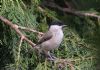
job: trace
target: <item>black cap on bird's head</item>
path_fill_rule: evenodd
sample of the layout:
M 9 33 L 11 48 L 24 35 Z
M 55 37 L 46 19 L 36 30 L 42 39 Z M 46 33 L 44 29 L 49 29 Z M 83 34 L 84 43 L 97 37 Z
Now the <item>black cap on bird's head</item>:
M 55 20 L 48 24 L 49 26 L 49 27 L 53 25 L 64 26 L 66 26 L 63 22 L 58 20 Z

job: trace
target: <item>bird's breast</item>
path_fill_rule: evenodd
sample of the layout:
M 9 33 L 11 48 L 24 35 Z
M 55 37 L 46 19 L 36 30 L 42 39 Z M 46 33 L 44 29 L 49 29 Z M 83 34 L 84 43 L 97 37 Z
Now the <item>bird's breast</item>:
M 41 45 L 42 49 L 48 50 L 52 50 L 58 47 L 59 47 L 60 43 L 61 44 L 63 37 L 63 31 L 61 30 L 57 30 L 52 32 L 53 35 L 51 39 L 42 43 Z
M 54 43 L 59 45 L 62 41 L 63 37 L 63 32 L 61 31 L 55 31 L 57 32 L 53 33 L 53 36 L 52 41 L 54 41 Z

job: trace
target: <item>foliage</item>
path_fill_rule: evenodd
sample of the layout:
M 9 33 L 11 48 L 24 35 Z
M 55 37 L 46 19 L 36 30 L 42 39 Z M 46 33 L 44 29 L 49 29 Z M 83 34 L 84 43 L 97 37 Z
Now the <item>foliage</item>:
M 97 57 L 99 53 L 100 39 L 100 21 L 97 19 L 87 18 L 89 17 L 81 18 L 65 14 L 63 15 L 59 14 L 59 13 L 46 8 L 44 13 L 40 8 L 39 10 L 39 4 L 43 1 L 39 0 L 1 0 L 0 3 L 0 15 L 1 15 L 12 21 L 15 24 L 31 28 L 33 28 L 39 31 L 45 32 L 47 29 L 48 17 L 52 18 L 53 19 L 59 19 L 65 21 L 65 22 L 68 26 L 68 27 L 64 29 L 64 36 L 65 34 L 64 40 L 61 45 L 58 49 L 53 51 L 54 54 L 59 58 L 70 59 L 74 62 L 74 66 L 75 70 L 96 70 L 96 65 L 99 59 L 97 61 Z M 48 62 L 48 61 L 41 57 L 41 59 L 34 51 L 34 50 L 28 43 L 24 42 L 21 47 L 21 51 L 17 50 L 20 48 L 18 47 L 20 38 L 19 37 L 14 30 L 13 30 L 8 26 L 4 25 L 2 21 L 0 21 L 0 70 L 50 70 L 54 69 L 55 70 L 57 69 L 56 64 L 51 63 L 53 62 Z M 75 0 L 71 0 L 70 1 L 74 6 L 76 8 L 84 12 L 90 11 L 99 13 L 100 9 L 99 8 L 100 1 L 98 0 L 91 0 L 91 2 L 89 1 L 79 0 L 73 1 Z M 33 33 L 23 31 L 24 34 L 35 43 L 37 42 L 37 35 Z M 66 66 L 65 70 L 69 70 L 69 66 Z M 89 4 L 93 3 L 94 5 L 92 6 Z M 18 59 L 18 55 L 20 56 L 19 61 Z M 85 5 L 89 7 L 84 7 Z M 65 0 L 67 1 L 69 1 L 69 0 Z M 17 53 L 21 52 L 20 53 L 20 54 Z

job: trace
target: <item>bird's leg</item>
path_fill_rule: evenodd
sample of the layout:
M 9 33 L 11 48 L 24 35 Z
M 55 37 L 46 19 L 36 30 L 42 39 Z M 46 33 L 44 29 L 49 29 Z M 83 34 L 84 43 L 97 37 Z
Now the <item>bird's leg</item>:
M 54 60 L 54 59 L 48 50 L 48 56 L 50 60 Z
M 51 55 L 49 51 L 45 52 L 48 60 L 54 61 L 56 58 L 56 57 Z
M 55 57 L 53 53 L 50 53 L 51 57 L 54 59 L 58 58 L 56 57 Z

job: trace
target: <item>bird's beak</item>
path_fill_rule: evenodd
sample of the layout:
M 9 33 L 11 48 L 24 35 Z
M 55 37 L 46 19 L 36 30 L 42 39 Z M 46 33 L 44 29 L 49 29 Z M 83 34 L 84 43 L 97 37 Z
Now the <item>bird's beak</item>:
M 65 28 L 63 27 L 67 27 L 67 25 L 63 25 L 62 27 Z

